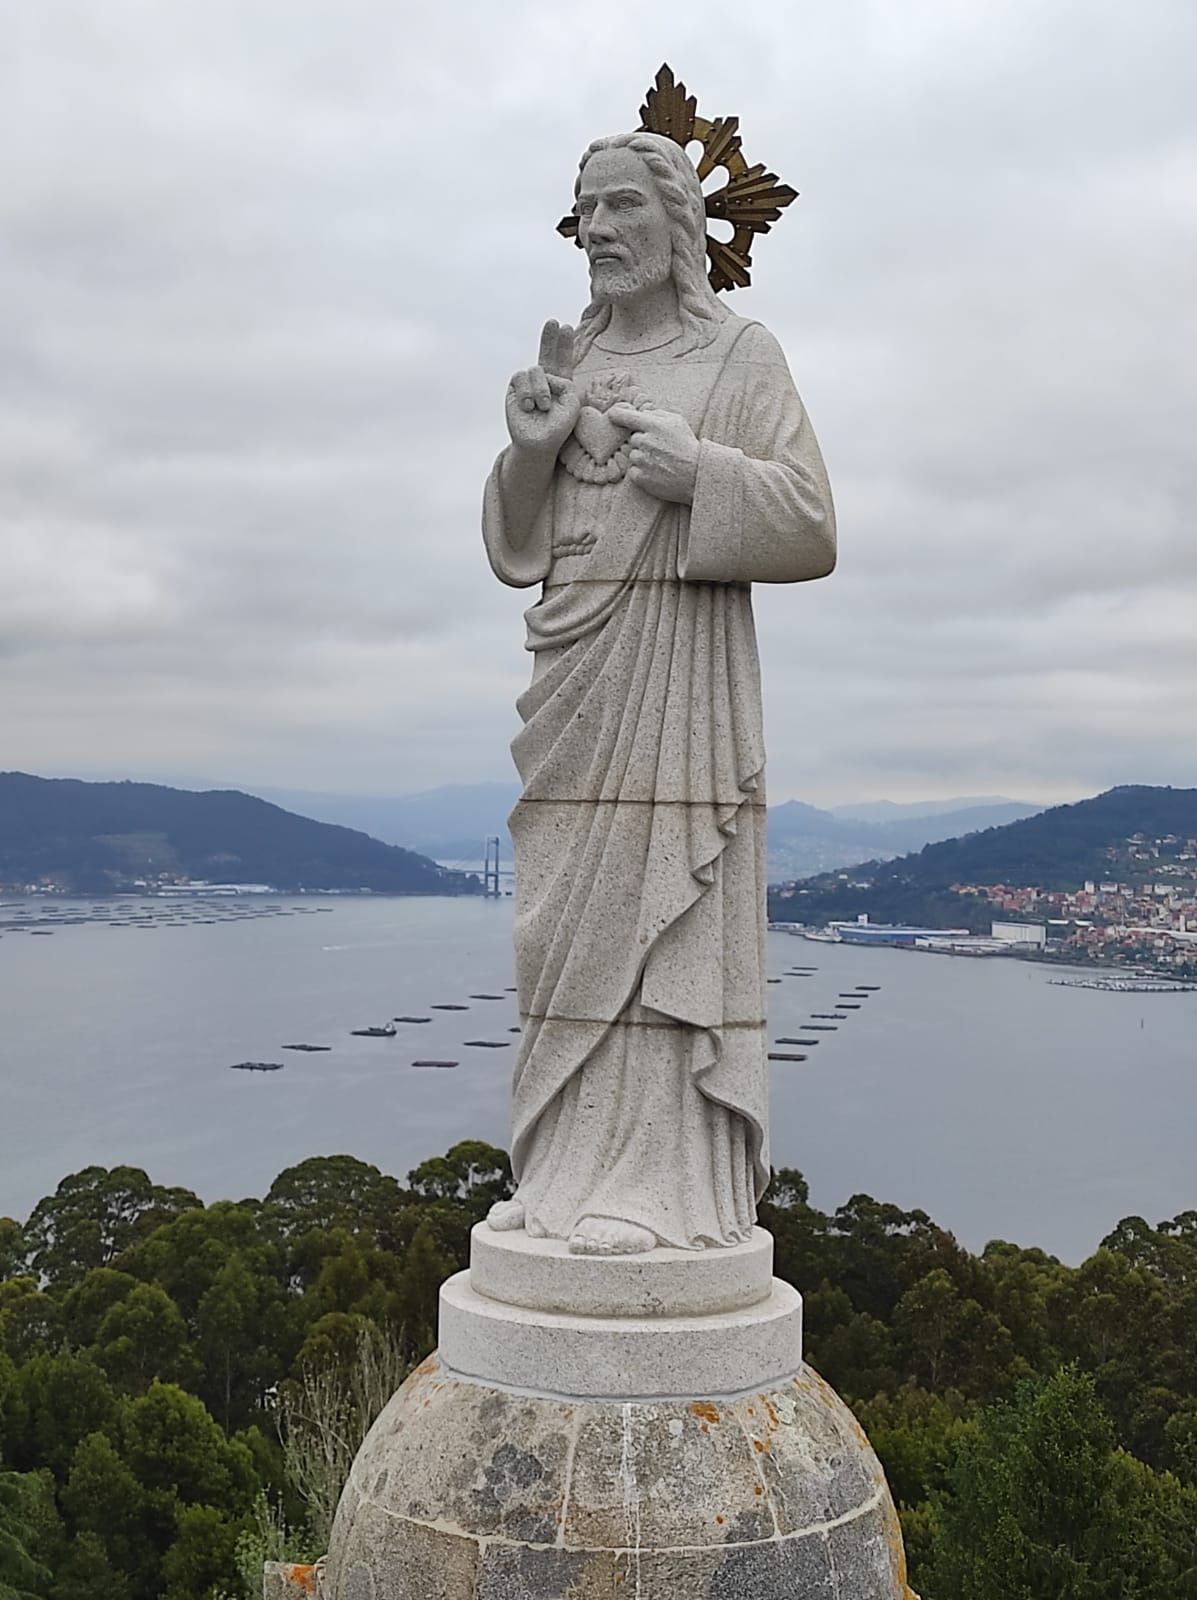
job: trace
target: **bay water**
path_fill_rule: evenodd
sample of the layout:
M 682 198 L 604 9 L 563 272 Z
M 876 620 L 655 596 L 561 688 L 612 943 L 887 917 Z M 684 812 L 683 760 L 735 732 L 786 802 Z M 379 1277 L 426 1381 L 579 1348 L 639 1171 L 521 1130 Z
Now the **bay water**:
M 510 900 L 349 897 L 245 898 L 213 908 L 156 900 L 89 906 L 41 897 L 0 907 L 0 1213 L 22 1218 L 65 1175 L 90 1164 L 143 1166 L 157 1183 L 187 1185 L 207 1201 L 264 1194 L 278 1171 L 313 1154 L 350 1153 L 398 1176 L 465 1137 L 507 1144 L 510 1075 L 517 1047 Z M 803 1170 L 815 1205 L 831 1210 L 857 1192 L 925 1211 L 974 1250 L 998 1236 L 1079 1262 L 1125 1214 L 1158 1220 L 1197 1206 L 1197 994 L 1120 995 L 1053 985 L 1058 970 L 1013 959 L 978 960 L 810 942 L 786 933 L 770 933 L 770 1034 L 818 1041 L 770 1048 L 807 1057 L 773 1064 L 773 1163 Z M 429 1017 L 426 1023 L 398 1023 L 396 1038 L 355 1037 L 351 1031 L 402 1015 Z M 857 985 L 875 986 L 837 1021 L 817 1018 Z M 243 1060 L 285 1063 L 269 1074 L 229 1070 Z M 287 1042 L 331 1045 L 321 1054 L 282 1051 Z M 413 1066 L 416 1059 L 457 1061 L 452 1070 Z

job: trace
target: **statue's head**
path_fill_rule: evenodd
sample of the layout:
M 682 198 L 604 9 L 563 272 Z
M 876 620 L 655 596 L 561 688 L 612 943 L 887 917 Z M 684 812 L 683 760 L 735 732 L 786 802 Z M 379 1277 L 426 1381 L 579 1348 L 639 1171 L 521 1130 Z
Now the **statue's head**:
M 682 147 L 668 137 L 638 131 L 596 140 L 583 155 L 575 188 L 575 207 L 579 220 L 579 240 L 589 259 L 592 298 L 579 327 L 581 355 L 608 323 L 613 303 L 673 278 L 686 351 L 711 342 L 726 314 L 706 276 L 706 207 L 696 170 Z

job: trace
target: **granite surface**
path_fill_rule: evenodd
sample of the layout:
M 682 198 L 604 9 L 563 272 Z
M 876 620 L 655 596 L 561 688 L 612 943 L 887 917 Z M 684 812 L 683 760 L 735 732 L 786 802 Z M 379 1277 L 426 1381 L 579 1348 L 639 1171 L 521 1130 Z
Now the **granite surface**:
M 336 1516 L 323 1594 L 342 1600 L 713 1600 L 910 1600 L 896 1515 L 878 1461 L 848 1409 L 809 1367 L 787 1382 L 727 1399 L 594 1403 L 520 1395 L 452 1378 L 434 1356 L 417 1371 L 379 1417 L 357 1459 Z
M 633 1399 L 652 1396 L 732 1393 L 790 1376 L 800 1368 L 802 1356 L 802 1299 L 795 1289 L 774 1278 L 766 1300 L 734 1311 L 691 1317 L 570 1315 L 516 1307 L 476 1293 L 466 1272 L 449 1279 L 440 1290 L 440 1358 L 456 1375 L 552 1395 Z
M 524 1231 L 500 1233 L 483 1223 L 475 1227 L 471 1236 L 470 1283 L 475 1293 L 522 1308 L 572 1315 L 624 1317 L 688 1317 L 734 1311 L 760 1304 L 768 1298 L 772 1287 L 773 1241 L 770 1234 L 758 1226 L 747 1243 L 718 1250 L 693 1251 L 659 1248 L 640 1254 L 607 1257 L 572 1254 L 560 1240 L 533 1238 Z

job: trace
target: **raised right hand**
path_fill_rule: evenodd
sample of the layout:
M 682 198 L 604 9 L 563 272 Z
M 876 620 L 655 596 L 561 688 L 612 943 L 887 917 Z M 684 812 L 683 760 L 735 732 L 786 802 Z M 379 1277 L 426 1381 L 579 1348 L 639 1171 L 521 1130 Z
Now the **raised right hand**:
M 514 374 L 509 386 L 506 399 L 507 424 L 512 442 L 517 448 L 554 457 L 574 428 L 581 406 L 580 397 L 573 381 L 574 355 L 574 329 L 551 320 L 543 327 L 537 366 Z

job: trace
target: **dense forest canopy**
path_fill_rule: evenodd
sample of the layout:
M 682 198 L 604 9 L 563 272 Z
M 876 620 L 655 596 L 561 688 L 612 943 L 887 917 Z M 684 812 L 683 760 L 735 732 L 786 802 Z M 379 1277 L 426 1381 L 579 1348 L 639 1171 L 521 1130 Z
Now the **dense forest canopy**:
M 68 779 L 49 780 L 20 773 L 0 773 L 0 884 L 14 886 L 48 881 L 76 893 L 103 893 L 162 875 L 214 882 L 264 883 L 285 891 L 325 889 L 442 894 L 477 890 L 477 880 L 445 870 L 426 858 L 347 828 L 313 821 L 237 791 L 194 792 L 141 783 L 91 783 Z
M 259 1595 L 263 1558 L 307 1559 L 324 1549 L 331 1512 L 352 1448 L 402 1375 L 434 1346 L 438 1285 L 467 1262 L 469 1229 L 511 1185 L 506 1155 L 470 1141 L 413 1170 L 405 1184 L 348 1155 L 312 1158 L 280 1174 L 266 1196 L 204 1205 L 188 1190 L 157 1185 L 138 1168 L 89 1168 L 69 1176 L 23 1222 L 0 1218 L 0 1600 L 216 1600 Z M 801 1173 L 779 1171 L 760 1219 L 775 1235 L 778 1273 L 805 1292 L 807 1358 L 856 1409 L 884 1463 L 903 1519 L 914 1584 L 924 1600 L 1183 1599 L 1197 1592 L 1197 1211 L 1159 1224 L 1128 1217 L 1077 1269 L 1034 1249 L 996 1241 L 974 1256 L 926 1215 L 858 1195 L 830 1215 L 812 1206 Z M 345 1447 L 333 1460 L 318 1445 L 335 1435 Z

